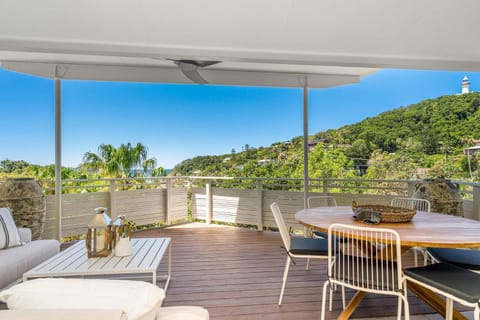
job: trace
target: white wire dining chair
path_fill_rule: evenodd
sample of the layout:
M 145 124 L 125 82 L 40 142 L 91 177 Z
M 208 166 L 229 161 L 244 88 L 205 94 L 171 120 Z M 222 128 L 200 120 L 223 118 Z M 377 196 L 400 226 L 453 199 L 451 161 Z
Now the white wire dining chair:
M 446 300 L 445 319 L 450 320 L 453 318 L 453 301 L 466 306 L 474 308 L 474 320 L 480 320 L 480 274 L 457 266 L 449 263 L 435 263 L 425 266 L 404 269 L 405 279 L 412 283 L 422 286 L 438 294 L 445 296 Z
M 429 200 L 424 199 L 410 198 L 400 197 L 396 197 L 391 200 L 391 206 L 404 208 L 409 209 L 416 209 L 417 211 L 421 211 L 430 212 L 431 208 L 431 204 Z M 429 255 L 427 253 L 425 248 L 419 247 L 411 247 L 414 254 L 414 265 L 418 267 L 418 254 L 423 255 L 424 261 L 425 266 L 428 262 Z
M 400 238 L 397 232 L 392 229 L 364 227 L 340 224 L 333 224 L 329 227 L 328 236 L 328 277 L 323 286 L 321 320 L 325 320 L 327 288 L 330 290 L 329 310 L 332 311 L 332 287 L 337 285 L 363 292 L 398 296 L 397 318 L 401 319 L 402 309 L 404 305 L 405 319 L 409 320 L 409 308 L 402 269 L 401 248 Z M 340 236 L 343 241 L 336 241 Z
M 320 207 L 330 207 L 335 206 L 336 208 L 337 204 L 336 199 L 332 196 L 310 196 L 308 197 L 307 198 L 307 207 L 309 208 Z M 305 227 L 305 231 L 304 229 L 305 234 L 312 234 L 314 238 L 315 237 L 323 238 L 327 239 L 327 235 L 325 232 L 321 231 L 313 231 Z
M 431 204 L 429 200 L 425 199 L 410 198 L 402 197 L 394 197 L 391 201 L 391 206 L 404 208 L 409 209 L 414 209 L 414 207 L 417 211 L 421 211 L 430 212 L 431 208 Z
M 311 196 L 307 197 L 307 208 L 320 207 L 337 206 L 336 199 L 332 196 Z
M 281 236 L 287 256 L 283 277 L 281 290 L 278 304 L 280 305 L 282 301 L 287 279 L 289 268 L 294 258 L 307 258 L 307 263 L 306 270 L 309 270 L 309 259 L 327 259 L 328 243 L 327 239 L 312 238 L 296 237 L 292 237 L 289 232 L 284 220 L 278 204 L 275 201 L 270 207 Z

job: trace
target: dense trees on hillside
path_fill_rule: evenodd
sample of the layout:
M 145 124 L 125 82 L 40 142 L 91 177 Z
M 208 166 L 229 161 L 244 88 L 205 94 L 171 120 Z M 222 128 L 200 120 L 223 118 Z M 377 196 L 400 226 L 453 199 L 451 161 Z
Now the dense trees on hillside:
M 352 144 L 359 140 L 363 140 L 370 150 L 377 149 L 389 152 L 395 152 L 402 149 L 402 141 L 411 138 L 420 143 L 421 151 L 428 155 L 442 153 L 444 148 L 451 148 L 456 151 L 460 151 L 465 147 L 464 140 L 468 136 L 480 138 L 480 114 L 478 110 L 480 105 L 480 95 L 476 93 L 454 96 L 445 96 L 435 99 L 425 100 L 415 105 L 386 112 L 372 118 L 368 118 L 356 124 L 345 126 L 337 130 L 331 130 L 317 135 L 331 140 L 336 143 L 345 143 Z
M 471 93 L 462 95 L 447 96 L 426 100 L 417 104 L 392 110 L 352 125 L 348 125 L 335 130 L 329 130 L 315 134 L 309 139 L 320 141 L 310 152 L 309 165 L 310 176 L 333 178 L 358 177 L 362 172 L 359 168 L 369 166 L 364 177 L 375 179 L 405 179 L 427 177 L 444 177 L 479 180 L 477 172 L 478 167 L 476 158 L 463 156 L 463 149 L 474 144 L 474 139 L 480 139 L 480 93 Z M 174 173 L 182 175 L 204 175 L 284 177 L 303 177 L 303 166 L 302 137 L 296 137 L 289 143 L 276 143 L 264 148 L 245 148 L 243 152 L 217 156 L 198 157 L 186 160 L 175 167 Z

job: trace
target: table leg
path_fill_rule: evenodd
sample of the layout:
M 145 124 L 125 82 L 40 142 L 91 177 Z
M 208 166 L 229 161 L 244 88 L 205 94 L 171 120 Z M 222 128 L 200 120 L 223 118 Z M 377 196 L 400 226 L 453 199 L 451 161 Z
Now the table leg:
M 350 317 L 358 306 L 365 296 L 367 292 L 361 291 L 357 291 L 357 292 L 352 298 L 346 307 L 342 312 L 337 318 L 337 320 L 340 320 L 349 319 Z
M 171 276 L 171 255 L 172 257 L 171 248 L 171 244 L 169 244 L 168 261 L 168 273 L 166 283 L 164 289 L 166 293 L 170 280 Z
M 407 287 L 411 292 L 421 299 L 430 306 L 436 311 L 443 317 L 445 318 L 446 314 L 446 301 L 438 295 L 432 291 L 424 287 L 412 282 L 408 282 Z M 461 314 L 457 309 L 453 309 L 453 319 L 458 320 L 467 320 L 467 318 Z

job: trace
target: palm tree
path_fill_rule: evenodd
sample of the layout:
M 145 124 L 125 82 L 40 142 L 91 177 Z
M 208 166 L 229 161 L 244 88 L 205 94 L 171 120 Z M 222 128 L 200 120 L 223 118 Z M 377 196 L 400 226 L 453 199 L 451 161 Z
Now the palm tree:
M 142 175 L 148 168 L 154 168 L 156 164 L 156 160 L 153 158 L 147 159 L 148 148 L 140 143 L 138 143 L 134 146 L 130 143 L 122 144 L 117 148 L 109 144 L 103 144 L 98 147 L 98 153 L 86 152 L 84 155 L 82 165 L 84 169 L 92 169 L 100 172 L 104 172 L 107 175 L 122 178 L 135 176 L 140 171 Z

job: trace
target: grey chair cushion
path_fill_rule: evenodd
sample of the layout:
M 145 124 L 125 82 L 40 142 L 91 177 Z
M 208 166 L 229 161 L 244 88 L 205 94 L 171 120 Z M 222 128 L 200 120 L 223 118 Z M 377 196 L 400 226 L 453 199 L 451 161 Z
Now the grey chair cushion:
M 439 248 L 428 248 L 427 251 L 436 259 L 441 262 L 445 262 L 459 266 L 467 269 L 476 270 L 480 270 L 480 251 L 476 250 L 461 249 Z
M 420 267 L 404 269 L 404 274 L 412 278 L 466 301 L 470 303 L 475 303 L 479 301 L 480 297 L 480 274 L 469 270 L 464 269 L 454 265 L 446 263 L 438 263 Z
M 328 239 L 328 234 L 327 232 L 319 231 L 314 231 L 312 232 L 315 237 Z
M 311 238 L 293 237 L 291 239 L 291 245 L 290 252 L 293 254 L 318 255 L 328 255 L 328 239 Z

